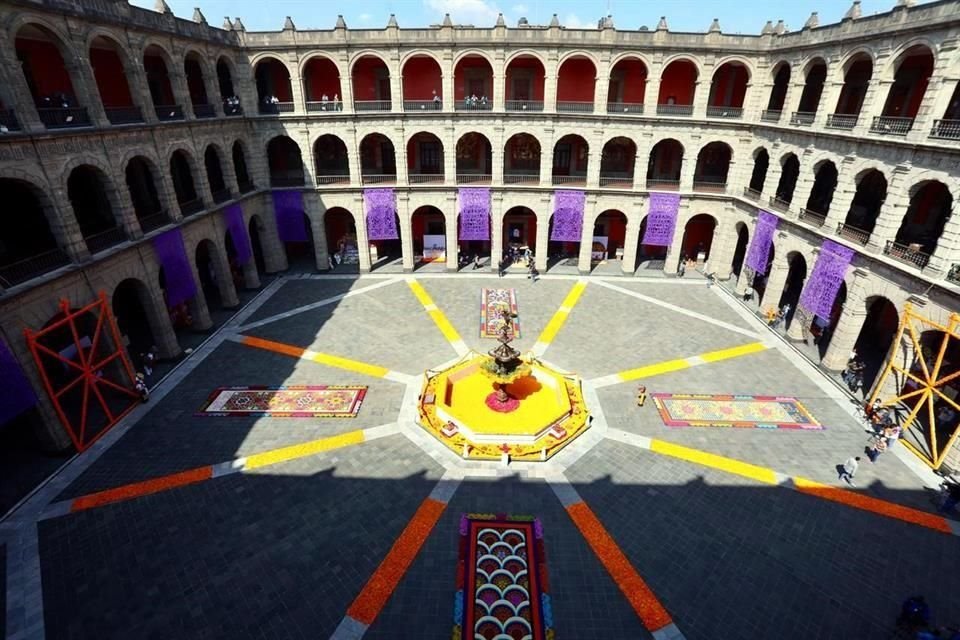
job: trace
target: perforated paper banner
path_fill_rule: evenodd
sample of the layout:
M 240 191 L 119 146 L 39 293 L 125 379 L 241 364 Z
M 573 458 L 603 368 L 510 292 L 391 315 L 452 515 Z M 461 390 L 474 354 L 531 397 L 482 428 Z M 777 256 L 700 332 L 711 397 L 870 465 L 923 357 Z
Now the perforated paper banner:
M 388 240 L 399 239 L 396 221 L 396 208 L 394 190 L 390 188 L 378 188 L 376 189 L 365 189 L 363 193 L 368 239 L 373 240 Z
M 646 225 L 642 244 L 656 246 L 670 246 L 672 242 L 680 200 L 679 194 L 654 192 L 650 194 L 650 206 L 646 221 Z
M 485 241 L 490 241 L 490 210 L 491 206 L 490 189 L 485 187 L 478 188 L 462 188 L 458 189 L 459 213 L 458 239 L 468 241 L 472 240 Z
M 0 425 L 17 416 L 36 405 L 37 397 L 22 369 L 4 341 L 0 338 L 0 391 Z
M 748 250 L 746 261 L 746 266 L 758 274 L 766 274 L 769 255 L 775 231 L 779 222 L 778 217 L 766 211 L 761 210 L 758 215 L 755 231 Z
M 272 193 L 277 227 L 280 240 L 284 242 L 307 242 L 309 238 L 306 222 L 304 217 L 305 209 L 303 202 L 303 195 L 301 191 L 276 191 Z
M 554 196 L 554 206 L 552 230 L 550 236 L 550 241 L 581 242 L 585 199 L 585 192 L 581 190 L 556 190 Z
M 159 235 L 153 238 L 153 246 L 159 262 L 162 266 L 164 275 L 164 284 L 168 307 L 172 308 L 194 297 L 196 293 L 196 284 L 190 264 L 185 249 L 182 235 L 180 229 L 176 228 Z
M 806 283 L 800 298 L 799 306 L 816 315 L 826 320 L 830 319 L 834 302 L 847 270 L 855 251 L 829 240 L 824 240 L 812 273 Z
M 224 212 L 226 224 L 229 233 L 236 253 L 236 261 L 238 265 L 244 265 L 248 263 L 252 256 L 252 251 L 246 227 L 244 223 L 242 208 L 240 204 L 235 204 L 228 207 Z

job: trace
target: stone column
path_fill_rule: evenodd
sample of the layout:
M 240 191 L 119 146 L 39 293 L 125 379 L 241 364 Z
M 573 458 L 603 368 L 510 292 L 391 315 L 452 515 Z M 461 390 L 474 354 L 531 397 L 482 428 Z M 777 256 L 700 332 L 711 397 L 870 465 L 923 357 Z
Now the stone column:
M 215 117 L 224 117 L 222 96 L 220 96 L 219 87 L 217 81 L 215 61 L 212 68 L 202 66 L 203 80 L 208 103 L 213 106 Z
M 74 51 L 83 51 L 73 62 L 65 60 L 73 84 L 73 88 L 80 106 L 86 107 L 92 123 L 99 127 L 109 127 L 110 123 L 106 115 L 93 72 L 92 66 L 89 59 L 89 51 L 84 51 L 83 43 L 75 43 Z
M 502 61 L 500 61 L 500 65 L 494 67 L 495 71 L 492 77 L 493 89 L 493 110 L 496 112 L 501 113 L 505 111 L 505 96 L 506 92 L 505 79 L 505 74 L 501 74 L 496 72 L 502 65 Z
M 543 216 L 537 215 L 535 263 L 536 268 L 541 272 L 545 272 L 547 268 L 548 258 L 549 232 L 550 220 L 552 216 L 552 208 L 553 204 L 552 199 L 548 197 L 542 210 L 546 212 Z
M 143 237 L 143 232 L 136 214 L 128 188 L 116 188 L 114 191 L 118 205 L 117 209 L 113 213 L 117 223 L 123 230 L 127 238 L 135 240 Z M 110 179 L 114 184 L 124 184 L 124 180 L 121 176 L 119 183 L 117 181 L 117 176 L 113 175 Z
M 845 221 L 856 192 L 856 186 L 854 170 L 853 166 L 857 159 L 855 156 L 845 156 L 838 170 L 837 184 L 823 228 L 826 233 L 833 234 L 839 222 Z
M 762 311 L 779 309 L 779 301 L 784 291 L 789 270 L 789 266 L 786 256 L 786 252 L 782 247 L 783 242 L 787 237 L 787 232 L 777 231 L 775 235 L 774 246 L 774 260 L 766 279 L 763 297 L 760 307 Z M 812 269 L 812 265 L 807 268 Z
M 735 225 L 725 224 L 719 224 L 714 232 L 714 239 L 707 262 L 704 267 L 706 273 L 712 273 L 717 279 L 726 280 L 730 277 L 733 256 L 735 252 L 738 236 Z M 728 204 L 725 208 L 725 214 L 724 219 L 732 219 L 734 215 L 733 207 Z
M 742 109 L 742 115 L 741 119 L 745 122 L 753 123 L 760 121 L 760 105 L 758 96 L 761 95 L 759 91 L 760 87 L 752 82 L 748 81 L 746 88 Z
M 850 133 L 859 139 L 866 135 L 872 123 L 874 115 L 880 115 L 885 102 L 890 83 L 885 83 L 875 78 L 870 79 L 858 115 L 857 121 Z M 875 73 L 888 63 L 878 59 L 873 68 Z
M 444 126 L 440 133 L 443 149 L 444 184 L 452 187 L 457 184 L 457 173 L 456 156 L 457 140 L 454 127 L 451 123 Z
M 168 75 L 173 93 L 175 103 L 181 106 L 185 118 L 191 120 L 197 118 L 195 116 L 183 65 L 174 63 L 168 69 Z
M 685 223 L 689 218 L 689 203 L 681 198 L 681 203 L 677 214 L 675 227 L 673 237 L 665 259 L 664 273 L 669 276 L 673 276 L 677 274 L 682 246 L 685 230 Z
M 361 273 L 369 273 L 372 267 L 371 263 L 370 246 L 367 233 L 366 222 L 366 216 L 362 200 L 362 196 L 358 196 L 358 200 L 353 209 L 356 213 L 356 223 L 359 269 Z
M 555 133 L 553 128 L 543 128 L 541 138 L 540 136 L 541 149 L 540 184 L 541 188 L 548 188 L 552 186 L 552 178 L 554 138 Z
M 157 185 L 158 195 L 165 210 L 170 220 L 177 223 L 183 219 L 182 213 L 180 209 L 171 175 L 165 166 L 158 166 L 157 171 L 158 175 L 154 176 L 155 180 L 158 178 Z
M 558 73 L 555 61 L 550 61 L 551 68 L 547 68 L 544 83 L 544 112 L 549 113 L 555 113 L 557 109 L 556 103 L 557 98 Z
M 503 185 L 504 160 L 504 150 L 503 145 L 491 140 L 492 149 L 491 147 L 491 185 Z
M 442 105 L 443 112 L 451 113 L 455 111 L 455 105 L 456 101 L 455 92 L 455 70 L 452 58 L 452 50 L 444 51 L 444 58 L 441 65 L 442 73 L 441 77 Z
M 842 312 L 826 352 L 820 364 L 829 371 L 839 371 L 843 370 L 855 345 L 868 311 L 866 307 L 866 295 L 865 288 L 870 274 L 865 270 L 857 268 L 852 271 L 853 281 L 847 291 L 847 295 Z
M 143 306 L 154 344 L 158 348 L 160 358 L 176 358 L 182 351 L 159 287 L 148 286 L 138 291 L 141 304 Z M 154 259 L 152 255 L 148 257 L 144 255 L 144 249 L 139 249 L 142 258 L 148 263 Z M 150 271 L 151 281 L 157 282 L 157 272 Z M 145 253 L 150 253 L 149 248 Z
M 404 100 L 402 71 L 400 66 L 399 53 L 395 51 L 391 53 L 387 63 L 390 75 L 391 95 L 391 111 L 394 113 L 402 113 Z
M 684 153 L 681 164 L 681 168 L 679 190 L 682 192 L 691 192 L 693 188 L 694 177 L 696 168 L 697 160 L 696 156 L 688 153 Z
M 907 136 L 907 140 L 913 142 L 926 142 L 929 136 L 934 119 L 941 118 L 952 96 L 956 86 L 955 82 L 947 79 L 956 73 L 956 69 L 951 69 L 950 56 L 940 54 L 936 59 L 934 68 L 911 129 Z M 955 39 L 950 48 L 955 48 L 957 44 Z M 945 45 L 944 49 L 949 49 Z
M 491 247 L 490 270 L 495 273 L 499 270 L 499 263 L 503 257 L 503 227 L 504 205 L 502 192 L 491 193 Z
M 194 331 L 205 331 L 213 326 L 208 307 L 200 282 L 196 265 L 191 259 L 191 268 L 196 286 L 196 293 L 191 299 L 187 301 L 189 311 L 193 321 L 190 328 Z
M 8 41 L 5 29 L 0 36 L 0 83 L 8 93 L 3 98 L 9 98 L 10 102 L 8 106 L 14 109 L 16 118 L 24 131 L 30 133 L 41 133 L 47 130 L 40 120 L 34 100 L 24 75 L 21 62 L 16 58 L 14 42 Z
M 763 208 L 769 208 L 769 198 L 776 195 L 782 173 L 782 167 L 779 157 L 779 150 L 774 150 L 770 155 L 770 159 L 766 176 L 764 182 L 760 205 Z
M 813 164 L 813 149 L 807 148 L 800 157 L 800 167 L 797 181 L 788 214 L 791 218 L 798 214 L 800 208 L 805 208 L 813 189 L 815 183 L 816 177 Z
M 409 185 L 409 170 L 407 156 L 407 149 L 405 141 L 405 135 L 402 128 L 394 131 L 394 139 L 399 141 L 399 145 L 394 143 L 395 148 L 396 176 L 396 183 L 398 187 L 404 187 Z
M 458 214 L 456 191 L 446 197 L 446 205 L 444 214 L 446 251 L 446 271 L 452 273 L 457 272 L 459 264 Z
M 805 85 L 804 79 L 797 80 L 792 78 L 788 86 L 787 93 L 785 97 L 783 110 L 785 113 L 780 122 L 789 123 L 794 112 L 798 111 L 803 92 Z M 800 71 L 798 67 L 794 66 L 792 71 Z
M 580 274 L 585 275 L 591 273 L 592 255 L 592 246 L 593 230 L 595 225 L 596 219 L 599 214 L 596 195 L 592 195 L 587 197 L 585 208 L 578 254 L 578 270 Z
M 868 248 L 882 252 L 885 247 L 886 242 L 894 240 L 907 210 L 909 206 L 909 196 L 911 165 L 906 163 L 895 166 L 892 171 L 888 183 L 887 196 L 880 209 L 875 226 L 868 243 Z
M 260 289 L 261 283 L 255 260 L 252 255 L 249 261 L 241 267 L 244 281 L 244 288 L 250 290 Z
M 318 271 L 329 271 L 329 251 L 324 224 L 324 217 L 327 209 L 316 191 L 309 191 L 304 193 L 304 203 L 307 215 L 310 222 L 310 231 L 314 246 L 315 260 L 315 266 Z
M 239 300 L 233 280 L 232 273 L 226 252 L 226 248 L 222 244 L 226 231 L 222 216 L 218 215 L 208 218 L 216 234 L 215 238 L 219 241 L 215 242 L 216 250 L 216 255 L 212 256 L 215 272 L 215 278 L 223 307 L 232 308 L 239 305 Z
M 621 272 L 625 275 L 634 275 L 640 239 L 639 234 L 643 216 L 642 209 L 642 205 L 635 205 L 633 215 L 628 215 L 627 223 L 625 232 L 624 251 L 621 266 Z
M 592 144 L 588 159 L 588 168 L 586 181 L 588 189 L 596 189 L 600 187 L 600 178 L 602 151 L 601 143 L 597 141 Z
M 604 62 L 602 71 L 598 71 L 598 74 L 595 80 L 595 86 L 593 104 L 594 102 L 594 114 L 606 116 L 607 112 L 607 102 L 609 87 L 609 80 L 610 68 L 609 61 Z
M 957 216 L 958 206 L 955 202 L 953 208 L 938 240 L 937 245 L 928 263 L 923 270 L 924 274 L 936 277 L 942 277 L 948 273 L 953 263 L 960 263 L 960 252 L 958 248 L 960 244 L 960 216 Z
M 264 257 L 264 265 L 266 273 L 275 273 L 287 270 L 289 265 L 284 244 L 279 238 L 275 215 L 272 202 L 272 198 L 268 193 L 260 196 L 263 207 L 260 218 L 263 224 L 259 231 L 259 239 Z
M 51 182 L 50 186 L 51 194 L 50 203 L 52 210 L 45 209 L 48 223 L 59 247 L 68 255 L 73 262 L 79 263 L 90 262 L 91 256 L 73 211 L 69 204 L 65 186 L 58 182 Z
M 354 109 L 353 97 L 352 92 L 353 88 L 352 83 L 352 78 L 348 75 L 341 73 L 339 77 L 341 93 L 340 97 L 341 101 L 341 108 L 343 113 L 352 113 Z
M 845 83 L 839 64 L 839 60 L 828 63 L 828 74 L 824 84 L 824 89 L 822 94 L 813 126 L 820 129 L 824 128 L 826 124 L 828 114 L 832 114 L 836 112 L 836 106 Z M 837 73 L 841 74 L 837 79 Z
M 651 65 L 649 70 L 645 89 L 643 113 L 648 116 L 652 116 L 656 115 L 663 68 L 662 61 L 658 59 L 656 62 L 651 61 Z
M 711 82 L 702 79 L 695 82 L 695 90 L 693 104 L 693 118 L 702 119 L 706 118 L 706 113 L 709 100 L 709 95 L 711 86 Z M 712 65 L 708 66 L 706 64 L 703 76 L 708 78 L 712 72 Z
M 308 188 L 313 188 L 317 185 L 316 178 L 316 165 L 313 146 L 310 141 L 310 131 L 305 125 L 301 128 L 296 130 L 292 128 L 287 129 L 287 133 L 297 144 L 301 151 L 301 157 L 303 165 L 304 185 Z
M 412 213 L 410 210 L 409 197 L 409 193 L 398 193 L 396 197 L 397 199 L 397 214 L 400 226 L 399 230 L 402 250 L 402 265 L 404 273 L 409 273 L 413 272 L 415 266 L 413 236 L 412 221 Z
M 649 155 L 642 155 L 638 147 L 634 162 L 633 183 L 632 187 L 633 191 L 641 191 L 646 189 L 646 169 Z

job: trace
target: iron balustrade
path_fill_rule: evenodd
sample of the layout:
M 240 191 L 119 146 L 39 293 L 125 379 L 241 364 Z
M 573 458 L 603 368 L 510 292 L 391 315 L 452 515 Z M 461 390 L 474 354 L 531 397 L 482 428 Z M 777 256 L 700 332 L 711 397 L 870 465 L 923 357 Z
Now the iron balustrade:
M 599 181 L 600 187 L 619 188 L 623 188 L 627 189 L 632 188 L 634 180 L 632 176 L 607 176 L 601 175 Z
M 960 120 L 935 120 L 930 135 L 935 138 L 951 139 L 955 140 L 960 139 Z
M 657 115 L 676 116 L 692 116 L 693 112 L 693 105 L 663 104 L 657 104 Z
M 196 118 L 214 118 L 216 115 L 215 107 L 211 104 L 193 104 L 193 111 Z
M 242 105 L 238 104 L 226 103 L 223 106 L 224 111 L 224 115 L 228 117 L 235 116 L 240 116 L 243 114 L 243 110 Z
M 171 221 L 165 211 L 160 211 L 155 213 L 149 214 L 142 217 L 138 217 L 140 227 L 143 233 L 148 233 L 170 223 Z
M 693 182 L 693 190 L 696 191 L 718 193 L 725 193 L 726 189 L 726 180 L 722 181 L 700 178 L 695 178 Z
M 87 109 L 84 107 L 69 107 L 67 108 L 39 108 L 37 109 L 40 120 L 48 129 L 90 126 L 91 122 Z
M 912 127 L 914 119 L 909 117 L 876 116 L 873 121 L 869 130 L 873 133 L 896 135 L 906 135 Z
M 184 119 L 184 113 L 182 107 L 179 105 L 157 105 L 155 108 L 155 112 L 159 121 L 171 121 Z
M 225 188 L 212 192 L 213 201 L 218 204 L 226 201 L 232 198 L 231 192 L 229 188 Z
M 649 190 L 674 191 L 679 191 L 680 184 L 680 180 L 656 179 L 648 179 L 646 182 L 646 188 Z
M 396 174 L 362 174 L 361 179 L 363 184 L 379 184 L 396 183 Z
M 443 183 L 445 180 L 444 174 L 411 174 L 408 176 L 410 185 L 411 184 Z
M 884 250 L 885 254 L 899 261 L 916 266 L 922 269 L 929 263 L 930 255 L 921 251 L 917 245 L 905 245 L 899 244 L 894 241 L 887 241 Z
M 775 209 L 782 212 L 787 212 L 790 206 L 790 202 L 781 198 L 778 196 L 770 196 L 768 201 L 770 206 Z
M 179 205 L 182 215 L 186 217 L 200 212 L 204 210 L 205 204 L 200 197 L 188 200 L 179 203 Z
M 417 112 L 438 111 L 442 111 L 442 100 L 438 101 L 428 100 L 403 100 L 403 110 L 406 112 Z
M 492 181 L 492 174 L 461 173 L 456 174 L 456 184 L 490 184 Z
M 799 220 L 816 227 L 821 227 L 824 225 L 826 218 L 826 214 L 821 213 L 804 208 L 801 208 L 799 214 Z
M 644 111 L 644 105 L 641 103 L 609 102 L 607 103 L 607 114 L 618 114 L 620 113 L 635 115 L 642 115 Z
M 522 100 L 507 100 L 505 103 L 505 110 L 513 112 L 531 111 L 532 112 L 542 112 L 544 108 L 544 101 Z
M 293 113 L 295 110 L 295 106 L 292 101 L 290 102 L 266 103 L 260 102 L 258 106 L 259 113 L 262 115 L 278 115 L 282 113 Z
M 472 99 L 469 103 L 464 100 L 455 102 L 455 111 L 492 111 L 493 107 L 492 99 L 485 102 L 481 101 L 473 102 Z
M 5 266 L 0 266 L 0 284 L 8 288 L 22 283 L 70 264 L 71 260 L 63 250 L 58 248 L 38 254 Z
M 122 228 L 115 227 L 108 230 L 87 236 L 84 239 L 91 254 L 95 254 L 122 243 L 127 240 L 126 234 Z
M 779 122 L 782 116 L 782 110 L 771 110 L 763 110 L 761 114 L 761 121 L 768 122 L 773 122 L 775 123 Z
M 837 226 L 836 232 L 839 236 L 861 245 L 865 245 L 868 243 L 871 233 L 840 221 Z
M 792 112 L 790 124 L 798 126 L 809 126 L 813 124 L 816 116 L 816 112 L 798 112 Z
M 0 125 L 8 131 L 19 131 L 21 127 L 13 109 L 0 109 Z
M 742 117 L 743 113 L 742 107 L 722 106 L 708 106 L 706 112 L 708 117 L 724 118 L 729 119 L 738 119 Z
M 858 120 L 858 115 L 842 114 L 828 114 L 826 124 L 827 128 L 842 130 L 851 130 L 855 127 Z
M 592 101 L 588 102 L 574 101 L 558 101 L 556 104 L 556 109 L 558 112 L 571 113 L 593 113 L 594 109 L 594 104 Z
M 354 101 L 354 110 L 357 112 L 388 112 L 392 110 L 392 100 L 373 100 L 371 101 Z
M 316 184 L 321 185 L 346 184 L 350 184 L 351 180 L 349 174 L 329 174 L 327 175 L 319 175 L 315 176 Z
M 305 178 L 301 175 L 271 175 L 270 182 L 272 187 L 294 187 L 305 186 Z
M 552 175 L 552 184 L 556 186 L 565 185 L 569 186 L 574 185 L 586 185 L 586 175 Z
M 755 200 L 759 200 L 763 194 L 761 192 L 756 190 L 749 187 L 744 187 L 743 191 L 743 195 L 748 198 Z
M 508 171 L 504 171 L 503 178 L 504 184 L 539 184 L 540 180 L 540 173 L 531 173 Z
M 136 123 L 141 123 L 144 121 L 141 109 L 137 106 L 128 106 L 124 107 L 105 107 L 105 114 L 112 125 L 118 125 Z
M 343 103 L 339 101 L 335 102 L 327 100 L 329 101 L 310 101 L 306 102 L 306 111 L 309 113 L 334 113 L 343 111 Z

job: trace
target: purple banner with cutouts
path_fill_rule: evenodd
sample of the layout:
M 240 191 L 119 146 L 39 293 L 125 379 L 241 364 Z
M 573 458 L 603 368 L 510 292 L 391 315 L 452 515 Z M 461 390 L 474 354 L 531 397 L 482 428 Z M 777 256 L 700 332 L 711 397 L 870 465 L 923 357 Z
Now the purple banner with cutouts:
M 0 392 L 0 425 L 17 416 L 36 405 L 37 397 L 21 367 L 3 340 L 0 339 Z
M 399 238 L 396 220 L 396 205 L 394 192 L 393 188 L 378 188 L 374 189 L 364 189 L 363 194 L 368 240 L 394 240 Z
M 766 211 L 760 210 L 758 216 L 755 231 L 746 258 L 746 266 L 758 274 L 767 274 L 768 260 L 774 236 L 779 220 L 777 216 Z
M 552 230 L 550 234 L 550 241 L 581 242 L 585 200 L 585 192 L 581 190 L 556 190 L 554 196 L 554 205 Z
M 290 190 L 290 191 L 272 191 L 275 217 L 279 238 L 282 242 L 308 242 L 309 238 L 305 216 L 305 208 L 303 202 L 303 195 L 301 191 Z
M 235 204 L 228 207 L 224 212 L 225 222 L 235 251 L 236 261 L 238 265 L 246 265 L 250 260 L 252 256 L 252 251 L 246 227 L 244 221 L 242 208 L 240 204 Z
M 478 187 L 468 188 L 458 189 L 459 212 L 458 239 L 465 241 L 475 240 L 480 241 L 490 241 L 490 216 L 491 202 L 490 189 L 485 187 Z
M 807 281 L 800 298 L 799 306 L 827 321 L 831 318 L 833 305 L 849 265 L 854 255 L 854 250 L 838 244 L 829 240 L 824 240 L 822 246 L 811 275 Z
M 196 284 L 191 266 L 186 253 L 181 231 L 178 227 L 153 238 L 153 245 L 157 258 L 163 269 L 166 298 L 168 308 L 173 308 L 194 297 L 197 291 Z
M 680 195 L 672 193 L 662 193 L 652 192 L 650 196 L 650 206 L 646 221 L 644 236 L 641 244 L 656 246 L 670 246 L 672 242 L 680 203 Z

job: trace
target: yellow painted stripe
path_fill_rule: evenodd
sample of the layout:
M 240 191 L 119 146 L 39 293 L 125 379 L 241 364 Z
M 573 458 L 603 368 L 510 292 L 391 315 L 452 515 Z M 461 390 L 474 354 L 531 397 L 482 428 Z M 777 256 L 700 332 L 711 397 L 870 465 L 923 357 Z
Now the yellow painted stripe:
M 707 362 L 714 362 L 756 353 L 770 348 L 761 342 L 755 342 L 731 348 L 704 353 L 698 357 Z
M 713 468 L 768 484 L 774 485 L 778 484 L 776 473 L 772 470 L 737 460 L 655 439 L 651 441 L 651 450 L 658 453 Z
M 537 343 L 547 344 L 551 343 L 565 322 L 569 314 L 577 303 L 586 287 L 587 283 L 579 280 L 568 293 L 557 312 L 552 317 L 538 339 Z
M 244 470 L 249 470 L 292 460 L 344 447 L 362 443 L 364 439 L 363 430 L 357 430 L 348 433 L 285 447 L 245 457 Z
M 315 362 L 333 367 L 352 371 L 375 377 L 383 378 L 387 376 L 390 370 L 384 367 L 361 362 L 337 356 L 312 351 L 295 346 L 251 336 L 241 336 L 241 343 L 247 346 L 263 349 Z
M 445 338 L 450 342 L 462 342 L 461 337 L 442 311 L 438 308 L 430 296 L 420 283 L 409 279 L 408 284 L 410 288 L 419 301 L 425 308 L 432 319 Z
M 646 378 L 687 368 L 691 366 L 685 359 L 677 359 L 654 364 L 629 370 L 624 371 L 617 374 L 620 379 L 625 382 L 642 378 Z

